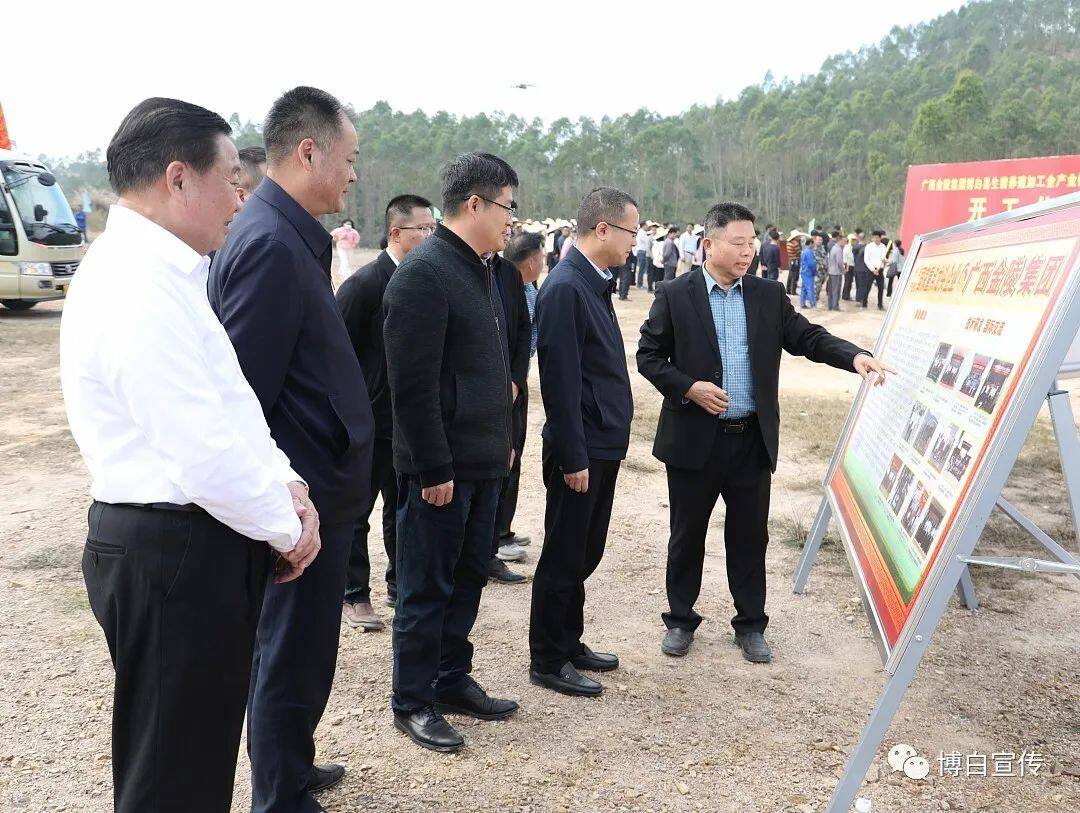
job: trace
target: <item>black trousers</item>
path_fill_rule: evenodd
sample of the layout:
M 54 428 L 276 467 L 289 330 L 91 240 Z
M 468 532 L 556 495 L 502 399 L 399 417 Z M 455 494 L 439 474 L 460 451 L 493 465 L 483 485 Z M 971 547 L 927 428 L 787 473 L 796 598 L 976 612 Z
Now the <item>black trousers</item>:
M 393 466 L 392 439 L 376 438 L 373 446 L 370 497 L 355 528 L 349 555 L 344 600 L 348 603 L 366 602 L 370 600 L 370 561 L 368 549 L 368 536 L 370 529 L 370 516 L 373 510 L 377 495 L 381 494 L 383 499 L 382 522 L 382 539 L 388 562 L 385 576 L 388 595 L 396 595 L 396 574 L 395 570 L 397 479 Z
M 786 290 L 788 294 L 793 295 L 797 294 L 800 275 L 800 271 L 797 264 L 793 263 L 790 263 L 786 280 Z
M 629 290 L 634 281 L 634 277 L 636 262 L 635 258 L 631 257 L 624 265 L 620 267 L 619 275 L 618 292 L 619 298 L 624 300 L 628 298 Z
M 669 542 L 666 581 L 669 609 L 662 617 L 668 628 L 696 629 L 702 618 L 694 609 L 701 587 L 706 537 L 710 518 L 718 497 L 722 496 L 727 507 L 724 529 L 728 581 L 736 612 L 731 623 L 737 633 L 763 632 L 769 622 L 765 610 L 766 588 L 766 557 L 771 476 L 770 463 L 756 420 L 742 433 L 717 432 L 713 450 L 703 470 L 688 470 L 667 466 L 671 534 Z
M 884 273 L 871 274 L 870 286 L 876 287 L 877 291 L 877 303 L 879 307 L 883 307 L 883 301 L 885 285 L 885 280 Z M 867 293 L 869 294 L 869 289 Z
M 346 566 L 355 524 L 320 525 L 321 551 L 299 579 L 283 584 L 268 584 L 251 667 L 248 727 L 248 749 L 252 773 L 252 813 L 314 813 L 323 810 L 304 789 L 315 756 L 314 733 L 324 711 L 330 692 L 336 667 Z
M 393 683 L 392 708 L 398 712 L 414 712 L 433 704 L 440 696 L 455 693 L 472 667 L 473 647 L 469 639 L 487 577 L 498 496 L 503 479 L 455 480 L 452 501 L 438 508 L 423 500 L 418 477 L 400 476 L 397 515 L 399 527 L 397 555 L 398 597 L 393 624 Z
M 513 535 L 512 524 L 517 506 L 521 467 L 521 458 L 525 443 L 527 432 L 528 390 L 527 385 L 521 388 L 519 396 L 512 408 L 512 422 L 516 436 L 514 437 L 515 460 L 508 477 L 504 479 L 500 493 L 496 516 L 495 531 L 492 549 L 492 556 L 496 554 L 502 540 Z
M 550 445 L 545 441 L 542 452 L 544 481 L 547 495 L 544 545 L 534 574 L 529 636 L 532 667 L 541 673 L 556 673 L 575 655 L 582 651 L 583 617 L 585 594 L 584 583 L 599 565 L 604 552 L 618 473 L 621 461 L 589 459 L 589 489 L 584 493 L 575 492 L 566 485 Z
M 855 272 L 853 268 L 849 268 L 844 272 L 843 279 L 842 299 L 845 301 L 850 301 L 852 286 L 855 279 Z
M 247 695 L 252 652 L 271 555 L 268 546 L 242 536 L 204 513 L 143 509 L 94 502 L 89 511 L 89 530 L 81 564 L 91 607 L 104 632 L 115 669 L 115 685 L 112 730 L 112 759 L 115 810 L 119 813 L 229 813 Z

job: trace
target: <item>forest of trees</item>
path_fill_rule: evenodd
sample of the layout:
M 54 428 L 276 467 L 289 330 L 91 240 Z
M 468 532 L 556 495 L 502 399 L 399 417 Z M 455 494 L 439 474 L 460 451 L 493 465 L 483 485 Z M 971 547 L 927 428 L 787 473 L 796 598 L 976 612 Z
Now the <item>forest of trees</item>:
M 815 218 L 820 223 L 897 229 L 908 164 L 1073 153 L 1080 151 L 1080 0 L 985 0 L 908 28 L 894 28 L 879 44 L 828 58 L 819 72 L 796 81 L 767 79 L 731 100 L 695 106 L 679 115 L 661 116 L 645 109 L 615 118 L 543 121 L 499 113 L 460 117 L 446 113 L 398 112 L 383 101 L 364 111 L 351 111 L 361 142 L 359 176 L 344 216 L 353 217 L 369 245 L 378 241 L 385 201 L 399 192 L 415 192 L 439 201 L 438 170 L 447 159 L 466 150 L 483 149 L 504 156 L 520 174 L 519 217 L 572 217 L 582 193 L 597 185 L 613 185 L 627 190 L 639 201 L 643 218 L 675 222 L 699 221 L 710 204 L 728 198 L 746 203 L 765 220 L 791 227 Z M 48 159 L 73 198 L 84 188 L 107 189 L 101 150 L 71 159 Z M 258 125 L 232 118 L 239 146 L 261 143 Z

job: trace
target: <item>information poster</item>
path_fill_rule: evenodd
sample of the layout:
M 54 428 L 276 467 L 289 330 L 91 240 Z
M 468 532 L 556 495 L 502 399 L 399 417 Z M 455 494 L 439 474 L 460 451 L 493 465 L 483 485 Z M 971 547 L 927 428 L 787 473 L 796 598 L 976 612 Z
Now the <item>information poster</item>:
M 883 387 L 863 387 L 825 485 L 888 662 L 901 637 L 922 589 L 954 536 L 956 519 L 978 480 L 1016 393 L 1021 391 L 1067 293 L 1076 289 L 1075 269 L 1080 248 L 1080 206 L 923 241 L 904 273 L 903 283 L 883 330 L 876 353 L 897 372 Z

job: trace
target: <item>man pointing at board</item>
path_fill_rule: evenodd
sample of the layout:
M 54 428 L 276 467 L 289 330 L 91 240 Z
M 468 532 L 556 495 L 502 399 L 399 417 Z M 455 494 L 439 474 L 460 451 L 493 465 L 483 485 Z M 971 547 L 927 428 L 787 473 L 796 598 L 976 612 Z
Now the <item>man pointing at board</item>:
M 779 430 L 778 384 L 781 350 L 857 374 L 876 385 L 892 370 L 867 352 L 808 321 L 793 308 L 782 284 L 746 274 L 754 255 L 754 214 L 739 203 L 722 203 L 711 208 L 704 221 L 704 266 L 660 287 L 642 331 L 636 358 L 639 371 L 665 396 L 652 453 L 667 466 L 671 528 L 666 577 L 669 611 L 662 616 L 668 629 L 660 649 L 671 657 L 687 655 L 701 617 L 693 609 L 701 588 L 706 531 L 718 497 L 723 496 L 727 510 L 724 529 L 728 580 L 736 611 L 732 625 L 744 658 L 755 663 L 769 663 L 772 654 L 763 634 L 767 625 L 765 556 L 767 546 L 771 475 L 776 468 Z

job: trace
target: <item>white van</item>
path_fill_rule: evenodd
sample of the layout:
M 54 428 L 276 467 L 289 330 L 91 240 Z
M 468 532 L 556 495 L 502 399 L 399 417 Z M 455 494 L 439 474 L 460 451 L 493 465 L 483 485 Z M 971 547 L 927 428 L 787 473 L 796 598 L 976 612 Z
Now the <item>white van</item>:
M 63 298 L 85 250 L 83 234 L 77 226 L 71 209 L 55 177 L 45 165 L 27 155 L 0 149 L 0 304 L 15 311 L 29 309 L 39 302 Z

